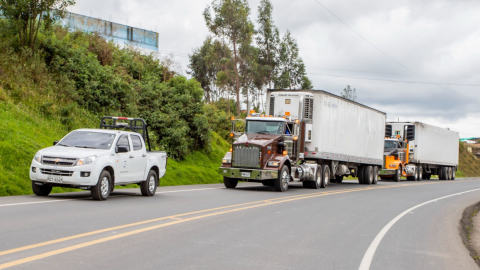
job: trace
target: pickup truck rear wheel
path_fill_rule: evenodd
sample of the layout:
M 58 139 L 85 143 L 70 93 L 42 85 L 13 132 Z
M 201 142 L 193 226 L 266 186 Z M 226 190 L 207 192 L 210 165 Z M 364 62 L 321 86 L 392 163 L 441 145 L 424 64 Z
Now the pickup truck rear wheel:
M 94 200 L 102 201 L 107 199 L 109 197 L 111 190 L 111 183 L 112 183 L 110 174 L 108 171 L 104 170 L 100 175 L 99 179 L 96 185 L 91 188 L 91 195 Z
M 140 186 L 141 194 L 144 196 L 151 197 L 149 196 L 154 196 L 157 188 L 157 183 L 158 178 L 156 173 L 154 170 L 150 170 L 150 171 L 146 180 L 147 181 L 141 182 Z
M 274 182 L 276 191 L 280 192 L 284 192 L 288 190 L 288 183 L 290 179 L 290 173 L 289 169 L 287 165 L 284 165 L 281 170 L 278 176 L 278 177 Z
M 225 187 L 228 188 L 234 188 L 236 187 L 238 183 L 238 179 L 226 177 L 224 176 L 223 178 Z
M 32 182 L 32 191 L 33 191 L 35 195 L 40 196 L 48 196 L 50 193 L 52 189 L 52 186 L 48 185 L 37 185 L 33 180 Z

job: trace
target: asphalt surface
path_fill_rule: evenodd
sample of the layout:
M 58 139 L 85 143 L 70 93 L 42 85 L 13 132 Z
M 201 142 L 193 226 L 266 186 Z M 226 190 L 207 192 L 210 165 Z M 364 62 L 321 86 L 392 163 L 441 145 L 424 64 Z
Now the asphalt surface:
M 432 180 L 416 182 L 404 181 L 399 183 L 384 181 L 368 186 L 349 181 L 339 184 L 332 184 L 326 189 L 305 189 L 298 184 L 292 184 L 287 192 L 280 193 L 256 183 L 242 183 L 235 189 L 225 189 L 221 184 L 192 186 L 160 187 L 154 197 L 141 197 L 139 189 L 116 190 L 106 202 L 92 201 L 88 192 L 53 194 L 48 197 L 20 196 L 0 198 L 0 268 L 25 269 L 359 269 L 361 264 L 368 269 L 479 269 L 462 243 L 458 230 L 461 214 L 466 207 L 480 201 L 480 178 L 449 181 Z M 365 265 L 368 253 L 374 251 L 370 261 Z M 403 211 L 419 206 L 399 217 Z

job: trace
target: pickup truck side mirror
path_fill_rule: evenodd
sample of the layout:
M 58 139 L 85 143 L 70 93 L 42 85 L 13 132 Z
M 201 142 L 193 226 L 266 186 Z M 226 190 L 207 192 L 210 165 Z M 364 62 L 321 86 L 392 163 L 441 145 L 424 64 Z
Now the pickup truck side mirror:
M 129 150 L 127 146 L 117 146 L 117 153 L 127 153 Z
M 53 146 L 57 145 L 59 141 L 57 140 L 56 139 L 53 143 Z

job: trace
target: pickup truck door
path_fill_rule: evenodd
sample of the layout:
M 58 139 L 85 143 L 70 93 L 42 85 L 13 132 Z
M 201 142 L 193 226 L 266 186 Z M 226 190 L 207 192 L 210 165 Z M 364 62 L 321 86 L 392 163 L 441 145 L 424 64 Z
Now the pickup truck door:
M 131 165 L 131 169 L 133 180 L 145 180 L 146 178 L 145 171 L 147 163 L 146 147 L 143 141 L 139 135 L 135 135 L 131 134 L 130 137 L 133 146 L 133 150 L 130 154 L 131 160 L 130 159 Z
M 132 152 L 132 149 L 127 135 L 122 135 L 117 142 L 116 147 L 116 151 L 118 148 L 118 146 L 127 146 L 130 152 L 124 153 L 116 153 L 115 174 L 115 184 L 122 183 L 132 181 L 132 176 L 131 174 L 133 169 L 131 160 L 130 156 Z

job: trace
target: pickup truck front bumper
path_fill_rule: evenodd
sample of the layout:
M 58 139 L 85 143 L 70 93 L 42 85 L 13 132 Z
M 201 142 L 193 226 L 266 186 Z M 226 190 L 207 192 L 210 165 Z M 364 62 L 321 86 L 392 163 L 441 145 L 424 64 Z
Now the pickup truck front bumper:
M 219 170 L 222 175 L 226 177 L 242 179 L 261 180 L 274 179 L 278 178 L 278 171 L 276 170 L 268 170 L 250 169 L 238 168 L 224 167 L 220 167 Z
M 97 184 L 101 169 L 93 164 L 78 166 L 59 166 L 45 165 L 34 160 L 30 167 L 30 179 L 33 181 L 55 186 L 85 187 L 93 186 Z

